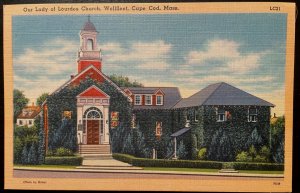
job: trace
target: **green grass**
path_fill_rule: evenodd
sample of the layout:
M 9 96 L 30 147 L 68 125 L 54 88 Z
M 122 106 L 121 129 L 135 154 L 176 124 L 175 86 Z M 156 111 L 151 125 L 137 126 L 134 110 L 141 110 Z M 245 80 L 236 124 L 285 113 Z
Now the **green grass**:
M 18 164 L 13 166 L 18 167 L 23 167 L 38 168 L 52 168 L 67 169 L 74 169 L 78 166 L 61 165 L 22 165 Z
M 285 172 L 283 171 L 266 171 L 252 170 L 238 170 L 240 174 L 241 173 L 246 173 L 261 174 L 282 174 Z
M 145 167 L 142 169 L 146 170 L 157 171 L 174 171 L 191 172 L 209 172 L 218 173 L 219 170 L 217 169 L 213 169 L 195 168 L 172 168 L 154 167 Z M 283 171 L 267 171 L 249 170 L 238 170 L 240 174 L 241 173 L 259 174 L 283 174 Z
M 217 172 L 220 170 L 216 169 L 211 169 L 195 168 L 174 168 L 158 167 L 146 167 L 142 168 L 145 170 L 158 171 L 174 171 L 191 172 Z

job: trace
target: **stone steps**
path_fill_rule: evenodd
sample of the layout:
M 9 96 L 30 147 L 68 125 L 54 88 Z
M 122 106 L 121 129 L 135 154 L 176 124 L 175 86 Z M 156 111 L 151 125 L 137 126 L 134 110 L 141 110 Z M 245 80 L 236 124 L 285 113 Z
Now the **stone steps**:
M 108 160 L 112 159 L 112 154 L 96 154 L 90 153 L 92 154 L 85 153 L 80 155 L 85 159 L 92 160 Z
M 111 154 L 110 149 L 110 145 L 104 145 L 100 144 L 102 145 L 80 145 L 78 148 L 78 153 L 82 155 L 95 154 Z

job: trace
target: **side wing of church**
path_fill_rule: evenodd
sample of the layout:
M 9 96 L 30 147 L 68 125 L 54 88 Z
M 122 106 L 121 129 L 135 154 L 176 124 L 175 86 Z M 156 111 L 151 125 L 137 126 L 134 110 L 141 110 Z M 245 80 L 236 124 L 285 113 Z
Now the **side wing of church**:
M 68 81 L 52 93 L 42 106 L 46 151 L 64 147 L 83 155 L 93 155 L 100 156 L 115 153 L 128 153 L 139 157 L 166 158 L 195 159 L 200 148 L 207 148 L 211 160 L 231 161 L 236 153 L 246 149 L 252 144 L 258 147 L 269 145 L 270 123 L 270 109 L 274 105 L 228 84 L 223 82 L 210 85 L 188 98 L 182 98 L 179 89 L 175 87 L 137 87 L 120 88 L 102 72 L 101 50 L 97 46 L 97 37 L 98 33 L 93 23 L 88 19 L 80 32 L 80 47 L 78 52 L 77 65 L 78 73 L 71 76 Z M 222 156 L 215 156 L 214 151 L 222 146 L 229 146 Z M 260 140 L 251 139 L 254 135 L 258 136 Z

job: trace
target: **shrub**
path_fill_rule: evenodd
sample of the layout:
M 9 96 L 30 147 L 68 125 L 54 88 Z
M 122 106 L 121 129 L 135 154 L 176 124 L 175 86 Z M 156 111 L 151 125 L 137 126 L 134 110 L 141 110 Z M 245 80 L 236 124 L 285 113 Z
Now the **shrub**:
M 257 153 L 255 148 L 254 145 L 251 145 L 249 149 L 248 153 L 251 158 L 252 161 L 254 161 L 255 156 L 256 158 Z
M 83 158 L 81 157 L 74 156 L 58 157 L 52 156 L 50 157 L 46 157 L 45 160 L 45 164 L 48 165 L 71 165 L 78 166 L 82 164 L 82 162 Z
M 264 160 L 265 162 L 269 162 L 270 158 L 269 160 L 271 154 L 270 151 L 270 150 L 267 146 L 263 146 L 260 151 L 259 154 Z
M 239 162 L 246 162 L 251 161 L 251 159 L 248 154 L 247 152 L 243 151 L 236 156 L 236 161 Z
M 205 160 L 207 156 L 207 149 L 205 148 L 201 148 L 198 153 L 197 159 L 198 158 L 200 160 Z
M 258 163 L 240 162 L 233 162 L 233 165 L 234 169 L 239 170 L 257 170 L 274 171 L 283 171 L 284 169 L 284 164 L 266 163 Z
M 126 162 L 135 166 L 146 167 L 168 167 L 187 168 L 204 168 L 221 169 L 222 167 L 222 162 L 206 161 L 186 160 L 173 160 L 157 159 L 137 158 L 136 157 L 124 154 L 113 154 L 113 158 L 122 161 Z
M 222 164 L 222 169 L 233 169 L 234 167 L 233 163 L 231 162 L 226 162 Z
M 66 148 L 60 147 L 61 148 L 57 148 L 54 155 L 57 156 L 73 156 L 74 154 L 71 150 Z
M 260 155 L 258 155 L 254 158 L 254 162 L 265 162 L 266 164 L 267 161 L 268 160 L 264 157 Z

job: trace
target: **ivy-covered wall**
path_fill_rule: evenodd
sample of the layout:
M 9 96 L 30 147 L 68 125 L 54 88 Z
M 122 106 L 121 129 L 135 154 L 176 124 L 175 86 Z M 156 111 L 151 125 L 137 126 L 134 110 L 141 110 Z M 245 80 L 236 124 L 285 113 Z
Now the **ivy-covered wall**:
M 265 107 L 257 106 L 257 122 L 248 122 L 248 106 L 222 106 L 223 110 L 230 112 L 231 118 L 223 122 L 217 122 L 217 117 L 216 110 L 214 106 L 205 106 L 204 109 L 204 120 L 203 124 L 204 130 L 204 142 L 203 146 L 208 148 L 208 158 L 214 160 L 219 160 L 230 161 L 234 160 L 237 154 L 242 151 L 248 150 L 251 145 L 254 145 L 257 149 L 262 147 L 264 145 L 269 145 L 270 117 L 270 107 Z M 224 146 L 230 146 L 231 148 L 227 147 L 224 150 Z M 223 154 L 228 153 L 228 156 L 227 156 Z
M 76 96 L 91 86 L 94 85 L 106 93 L 110 96 L 110 103 L 109 114 L 113 111 L 119 112 L 119 126 L 114 130 L 123 130 L 122 134 L 118 140 L 113 140 L 114 131 L 110 131 L 112 147 L 118 152 L 118 148 L 114 148 L 119 143 L 123 143 L 126 133 L 130 132 L 131 111 L 132 111 L 131 105 L 126 96 L 125 96 L 113 86 L 109 82 L 105 81 L 102 83 L 97 82 L 89 78 L 85 79 L 87 80 L 81 82 L 78 86 L 73 86 L 71 85 L 64 88 L 58 92 L 53 94 L 49 96 L 47 100 L 48 110 L 48 126 L 49 130 L 48 141 L 48 149 L 53 150 L 59 148 L 57 144 L 62 144 L 60 143 L 56 143 L 58 136 L 56 135 L 64 123 L 62 115 L 64 111 L 72 111 L 72 115 L 70 120 L 68 122 L 68 129 L 64 129 L 65 135 L 72 132 L 73 138 L 76 138 L 76 121 L 77 115 Z M 70 139 L 73 146 L 77 146 L 76 140 Z M 69 130 L 75 131 L 75 133 L 70 131 Z
M 133 132 L 141 132 L 143 135 L 145 143 L 145 146 L 150 152 L 148 156 L 152 156 L 152 149 L 156 149 L 157 151 L 157 158 L 164 158 L 170 154 L 170 151 L 172 154 L 172 143 L 170 135 L 173 133 L 174 128 L 172 124 L 173 123 L 172 118 L 172 111 L 170 110 L 163 110 L 153 109 L 151 110 L 134 110 L 133 112 L 136 116 L 136 118 L 137 128 L 133 129 Z M 157 121 L 162 122 L 162 134 L 160 138 L 159 138 L 155 135 L 156 133 L 156 123 Z M 140 139 L 134 137 L 133 142 L 136 145 L 136 141 Z

